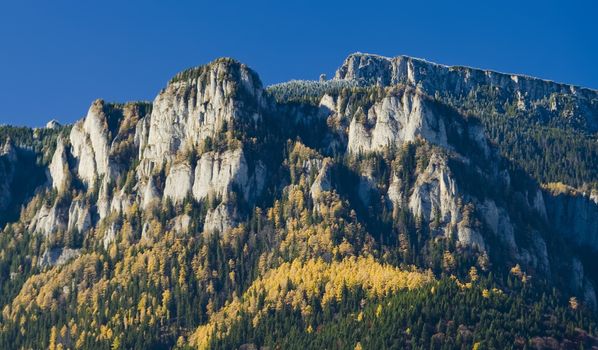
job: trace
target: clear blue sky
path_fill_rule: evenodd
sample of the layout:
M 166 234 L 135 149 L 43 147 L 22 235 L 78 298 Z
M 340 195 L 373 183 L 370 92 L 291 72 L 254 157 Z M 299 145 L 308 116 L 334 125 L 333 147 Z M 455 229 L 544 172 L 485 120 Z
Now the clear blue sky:
M 0 123 L 40 126 L 53 117 L 66 124 L 84 116 L 92 100 L 102 98 L 109 101 L 152 100 L 172 75 L 185 68 L 205 63 L 220 56 L 230 56 L 248 64 L 259 73 L 264 83 L 269 84 L 294 79 L 317 79 L 320 73 L 331 75 L 349 53 L 359 51 L 391 56 L 406 54 L 446 64 L 458 64 L 531 75 L 598 89 L 598 5 L 593 1 L 490 1 L 374 1 L 225 1 L 150 0 L 54 1 L 7 0 L 0 3 Z

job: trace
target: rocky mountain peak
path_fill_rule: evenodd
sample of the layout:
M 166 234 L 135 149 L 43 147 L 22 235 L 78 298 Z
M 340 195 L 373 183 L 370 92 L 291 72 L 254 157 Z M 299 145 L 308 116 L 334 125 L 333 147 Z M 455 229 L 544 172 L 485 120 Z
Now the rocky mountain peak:
M 47 123 L 45 127 L 48 129 L 56 129 L 62 126 L 57 120 L 53 119 L 48 122 Z
M 108 119 L 105 112 L 105 101 L 98 99 L 92 103 L 85 118 L 76 123 L 73 127 L 70 134 L 70 142 L 72 146 L 73 155 L 77 161 L 77 170 L 80 177 L 86 184 L 93 186 L 98 176 L 105 175 L 108 169 L 109 137 Z
M 149 169 L 159 168 L 164 161 L 168 161 L 181 150 L 199 147 L 207 141 L 217 139 L 224 129 L 235 128 L 236 124 L 250 122 L 254 123 L 261 119 L 260 114 L 267 104 L 261 82 L 257 74 L 245 65 L 228 58 L 222 58 L 202 66 L 186 70 L 176 75 L 154 100 L 152 114 L 137 132 L 141 135 L 148 135 L 139 139 L 143 150 L 142 160 L 145 164 L 143 176 L 147 176 Z
M 258 74 L 246 65 L 232 58 L 224 57 L 215 60 L 207 64 L 187 69 L 178 73 L 169 81 L 168 85 L 179 83 L 187 83 L 199 80 L 205 84 L 205 79 L 212 79 L 208 82 L 212 83 L 216 81 L 229 81 L 240 82 L 246 85 L 247 89 L 254 90 L 262 89 L 262 84 Z M 215 75 L 210 74 L 215 73 Z

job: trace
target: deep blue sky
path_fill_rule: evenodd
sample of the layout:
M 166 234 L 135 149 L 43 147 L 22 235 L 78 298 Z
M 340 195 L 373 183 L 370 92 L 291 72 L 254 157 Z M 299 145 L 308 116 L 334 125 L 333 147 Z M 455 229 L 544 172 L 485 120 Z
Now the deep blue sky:
M 85 115 L 92 100 L 102 98 L 109 101 L 152 100 L 172 75 L 185 68 L 205 63 L 219 56 L 231 56 L 249 65 L 257 71 L 265 84 L 295 79 L 317 79 L 320 73 L 331 75 L 349 53 L 359 51 L 391 56 L 406 54 L 445 64 L 458 64 L 531 75 L 562 82 L 598 88 L 598 5 L 593 1 L 494 1 L 488 0 L 466 1 L 284 1 L 209 1 L 163 0 L 48 1 L 12 0 L 0 3 L 0 123 L 40 126 L 53 117 L 63 122 L 71 122 Z

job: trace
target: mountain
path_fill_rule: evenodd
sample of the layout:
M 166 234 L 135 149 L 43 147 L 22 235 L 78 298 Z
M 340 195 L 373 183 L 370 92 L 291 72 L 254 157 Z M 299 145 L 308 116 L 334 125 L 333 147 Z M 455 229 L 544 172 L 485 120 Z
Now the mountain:
M 264 87 L 256 73 L 245 65 L 227 57 L 176 74 L 151 102 L 110 103 L 96 99 L 84 118 L 69 126 L 53 122 L 40 129 L 0 126 L 0 306 L 1 310 L 0 347 L 9 349 L 50 348 L 128 349 L 163 348 L 586 348 L 595 346 L 598 271 L 593 260 L 598 248 L 598 91 L 522 76 L 462 67 L 449 67 L 406 56 L 391 58 L 358 53 L 349 56 L 330 81 L 293 81 Z

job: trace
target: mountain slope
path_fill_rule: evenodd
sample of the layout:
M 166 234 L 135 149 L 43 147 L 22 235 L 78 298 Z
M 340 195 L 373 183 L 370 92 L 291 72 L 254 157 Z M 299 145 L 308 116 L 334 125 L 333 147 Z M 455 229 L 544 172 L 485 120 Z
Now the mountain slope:
M 598 92 L 520 76 L 456 67 L 447 67 L 403 56 L 394 59 L 353 53 L 338 70 L 334 80 L 327 82 L 291 82 L 264 88 L 255 71 L 227 57 L 177 74 L 152 102 L 116 104 L 95 100 L 84 118 L 71 126 L 24 131 L 39 136 L 31 139 L 10 128 L 1 134 L 4 146 L 0 197 L 13 198 L 18 191 L 23 197 L 6 205 L 1 219 L 7 223 L 0 234 L 0 302 L 2 309 L 0 344 L 8 348 L 121 348 L 220 347 L 285 344 L 282 328 L 310 347 L 432 347 L 445 342 L 450 349 L 480 345 L 489 347 L 534 346 L 540 342 L 562 346 L 592 346 L 598 274 L 591 259 L 598 248 L 598 203 L 596 166 Z M 355 317 L 377 326 L 368 332 L 361 330 L 334 346 L 334 333 L 354 325 Z M 29 169 L 40 180 L 27 183 L 27 191 L 19 191 L 13 181 L 18 167 Z M 34 155 L 29 164 L 12 154 L 26 151 Z M 399 289 L 405 275 L 419 281 Z M 417 307 L 413 313 L 399 311 L 410 301 Z M 445 306 L 453 298 L 465 298 L 453 307 Z M 429 320 L 417 319 L 417 309 L 429 315 Z M 397 336 L 381 344 L 391 331 Z M 482 316 L 463 315 L 465 309 Z

